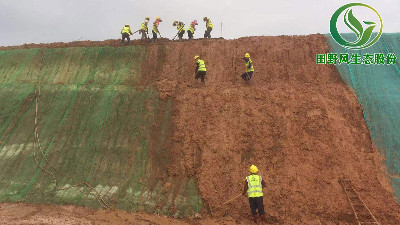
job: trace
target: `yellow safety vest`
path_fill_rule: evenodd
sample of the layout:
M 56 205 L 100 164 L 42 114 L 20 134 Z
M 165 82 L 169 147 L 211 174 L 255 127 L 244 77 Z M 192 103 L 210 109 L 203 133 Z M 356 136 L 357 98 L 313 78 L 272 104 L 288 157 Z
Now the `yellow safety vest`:
M 188 29 L 189 32 L 190 30 L 192 34 L 193 33 L 194 35 L 194 31 L 195 29 L 191 24 Z
M 127 34 L 131 33 L 131 28 L 129 27 L 123 27 L 121 34 L 122 33 L 129 33 Z
M 160 23 L 157 22 L 153 23 L 153 27 L 152 31 L 155 31 L 153 32 L 158 33 L 158 28 L 159 24 Z
M 212 19 L 208 19 L 208 21 L 206 27 L 209 28 L 213 28 L 213 24 L 211 20 Z
M 254 69 L 253 64 L 251 59 L 249 57 L 248 63 L 247 61 L 245 65 L 246 71 L 246 73 L 254 71 Z M 251 63 L 251 68 L 248 68 L 250 63 Z
M 206 71 L 206 67 L 204 61 L 200 59 L 196 61 L 198 62 L 196 63 L 199 63 L 199 66 L 198 71 Z
M 141 28 L 139 29 L 146 31 L 148 30 L 148 28 L 145 22 L 147 21 L 143 21 L 141 25 Z
M 181 31 L 185 31 L 184 26 L 184 24 L 180 22 L 179 22 L 177 26 L 178 31 L 180 34 Z
M 262 177 L 258 175 L 253 174 L 251 175 L 246 177 L 246 178 L 248 185 L 248 189 L 247 191 L 248 197 L 259 197 L 263 196 L 262 187 Z

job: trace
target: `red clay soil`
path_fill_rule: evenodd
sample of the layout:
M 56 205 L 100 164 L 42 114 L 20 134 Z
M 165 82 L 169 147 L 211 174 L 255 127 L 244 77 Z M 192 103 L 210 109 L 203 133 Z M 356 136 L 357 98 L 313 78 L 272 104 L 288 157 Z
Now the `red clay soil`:
M 343 178 L 350 179 L 361 197 L 381 224 L 400 224 L 400 208 L 387 177 L 383 159 L 371 141 L 369 131 L 364 121 L 362 111 L 355 94 L 343 82 L 333 65 L 315 65 L 315 55 L 329 52 L 325 36 L 321 35 L 304 36 L 252 37 L 235 40 L 203 40 L 179 42 L 163 42 L 148 45 L 149 56 L 142 68 L 143 86 L 157 86 L 162 99 L 171 98 L 174 103 L 173 117 L 174 131 L 172 135 L 169 175 L 196 177 L 204 203 L 203 218 L 213 216 L 214 220 L 189 220 L 188 223 L 233 223 L 250 224 L 250 213 L 247 197 L 242 197 L 225 205 L 221 204 L 242 192 L 244 179 L 251 164 L 257 165 L 268 187 L 264 188 L 264 202 L 270 223 L 283 224 L 357 224 L 351 208 L 338 181 Z M 199 54 L 205 61 L 207 68 L 206 85 L 197 84 L 194 79 L 194 62 L 192 58 Z M 256 69 L 251 84 L 247 84 L 239 77 L 244 71 L 244 62 L 240 59 L 248 51 L 251 55 Z M 94 46 L 105 46 L 101 43 Z
M 249 222 L 250 213 L 247 198 L 243 197 L 217 209 L 222 203 L 241 193 L 245 177 L 251 164 L 257 165 L 261 174 L 267 183 L 264 200 L 267 213 L 281 224 L 352 224 L 356 222 L 349 204 L 338 180 L 344 178 L 350 179 L 361 197 L 381 224 L 400 224 L 400 209 L 387 178 L 383 161 L 372 143 L 360 106 L 354 93 L 343 82 L 334 66 L 315 65 L 315 54 L 329 52 L 325 36 L 321 35 L 306 36 L 254 37 L 228 41 L 224 40 L 170 43 L 151 46 L 147 65 L 142 68 L 149 82 L 157 81 L 169 88 L 160 88 L 161 92 L 168 90 L 167 96 L 175 98 L 174 123 L 176 127 L 173 137 L 172 156 L 169 173 L 197 177 L 201 193 L 212 214 L 217 217 L 226 216 L 234 218 L 238 222 Z M 205 60 L 207 67 L 206 86 L 195 84 L 194 79 L 193 56 L 198 54 Z M 244 83 L 239 76 L 244 70 L 244 62 L 240 59 L 246 52 L 250 53 L 255 66 L 255 73 L 250 85 Z

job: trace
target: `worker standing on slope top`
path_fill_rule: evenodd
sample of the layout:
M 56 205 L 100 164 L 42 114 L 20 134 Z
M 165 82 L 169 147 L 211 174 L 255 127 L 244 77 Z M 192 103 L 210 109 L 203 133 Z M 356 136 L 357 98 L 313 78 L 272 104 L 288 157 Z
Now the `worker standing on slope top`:
M 177 33 L 179 40 L 182 40 L 183 36 L 185 32 L 184 26 L 186 25 L 182 22 L 176 20 L 173 22 L 173 26 L 177 26 L 178 33 Z
M 244 73 L 240 76 L 246 81 L 250 81 L 254 72 L 254 67 L 251 59 L 250 58 L 250 54 L 248 53 L 246 53 L 244 58 L 243 59 L 245 62 L 245 73 Z
M 123 28 L 121 32 L 122 36 L 122 40 L 121 43 L 123 44 L 125 40 L 126 37 L 127 40 L 129 45 L 130 41 L 130 35 L 132 35 L 132 32 L 129 24 L 126 24 Z
M 160 22 L 162 22 L 161 18 L 160 17 L 156 17 L 156 21 L 154 22 L 153 23 L 153 27 L 152 31 L 153 37 L 152 41 L 154 44 L 157 38 L 157 34 L 160 34 L 158 28 Z M 161 38 L 161 35 L 160 36 Z
M 195 78 L 197 82 L 198 78 L 201 78 L 201 81 L 204 85 L 205 83 L 205 79 L 204 81 L 206 74 L 206 67 L 204 61 L 200 59 L 200 56 L 196 55 L 194 58 L 195 62 L 196 60 Z
M 187 34 L 188 32 L 188 37 L 189 39 L 193 39 L 195 28 L 196 25 L 198 25 L 197 20 L 193 20 L 195 21 L 192 21 L 188 29 Z
M 204 36 L 204 38 L 211 38 L 211 32 L 213 28 L 213 24 L 210 18 L 205 17 L 204 16 L 203 21 L 206 22 L 206 30 Z
M 146 39 L 148 34 L 148 23 L 150 19 L 149 17 L 145 17 L 145 20 L 142 22 L 141 27 L 139 31 L 139 32 L 142 36 L 141 39 Z
M 257 223 L 258 216 L 257 214 L 257 210 L 258 208 L 258 213 L 263 221 L 266 221 L 265 216 L 265 214 L 263 202 L 263 193 L 262 188 L 266 186 L 265 182 L 260 175 L 257 174 L 258 170 L 258 168 L 254 165 L 252 165 L 249 170 L 250 171 L 250 175 L 246 177 L 245 183 L 244 190 L 242 194 L 244 195 L 247 193 L 249 200 L 250 207 L 253 218 L 254 223 Z

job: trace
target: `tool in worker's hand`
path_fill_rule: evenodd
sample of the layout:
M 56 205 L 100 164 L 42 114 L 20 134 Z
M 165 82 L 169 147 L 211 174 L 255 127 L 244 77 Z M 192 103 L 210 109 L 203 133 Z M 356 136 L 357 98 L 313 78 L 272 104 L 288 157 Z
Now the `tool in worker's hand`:
M 140 31 L 141 30 L 138 30 L 133 33 L 131 34 L 134 34 Z
M 178 32 L 173 39 L 171 40 L 173 40 L 178 36 Z
M 162 37 L 159 31 L 157 31 L 160 36 L 161 39 Z
M 213 209 L 217 209 L 228 203 L 233 201 L 243 195 L 241 194 L 240 194 L 235 197 L 227 201 L 220 205 Z

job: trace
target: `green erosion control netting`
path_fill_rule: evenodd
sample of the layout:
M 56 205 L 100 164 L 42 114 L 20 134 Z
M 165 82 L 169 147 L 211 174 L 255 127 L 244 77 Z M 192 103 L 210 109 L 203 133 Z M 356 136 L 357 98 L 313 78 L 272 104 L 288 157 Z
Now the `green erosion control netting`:
M 167 171 L 169 156 L 168 144 L 170 141 L 172 100 L 159 100 L 159 93 L 153 88 L 139 86 L 142 63 L 146 60 L 148 48 L 139 46 L 119 48 L 104 47 L 52 49 L 33 49 L 0 51 L 0 202 L 9 201 L 18 201 L 38 203 L 76 204 L 97 208 L 101 207 L 96 197 L 96 191 L 101 194 L 108 205 L 127 211 L 143 211 L 168 215 L 189 216 L 201 210 L 201 200 L 195 179 L 169 177 Z M 57 180 L 57 190 L 52 176 L 39 168 L 35 161 L 33 144 L 34 140 L 35 96 L 39 72 L 41 93 L 39 98 L 38 121 L 39 135 L 43 153 L 51 164 L 67 176 L 63 175 L 51 168 L 39 149 L 35 148 L 38 163 L 54 174 Z M 95 190 L 82 185 L 73 186 L 81 182 L 88 182 Z
M 388 53 L 394 53 L 397 57 L 395 65 L 349 65 L 345 63 L 336 66 L 344 81 L 356 91 L 358 98 L 363 110 L 365 120 L 370 130 L 372 138 L 381 152 L 385 155 L 387 168 L 398 200 L 400 203 L 400 68 L 400 34 L 383 34 L 378 42 L 369 48 L 361 50 L 349 50 L 339 46 L 331 36 L 329 36 L 329 44 L 332 46 L 331 53 L 358 53 L 359 55 L 381 53 L 387 56 Z M 346 38 L 350 40 L 352 34 L 345 34 Z

